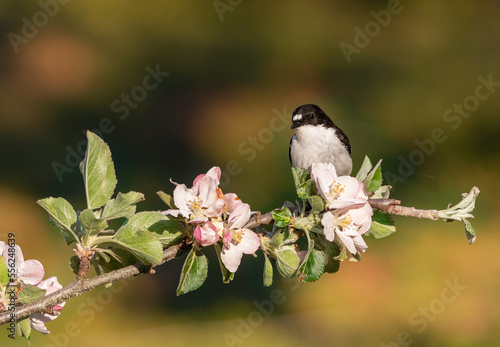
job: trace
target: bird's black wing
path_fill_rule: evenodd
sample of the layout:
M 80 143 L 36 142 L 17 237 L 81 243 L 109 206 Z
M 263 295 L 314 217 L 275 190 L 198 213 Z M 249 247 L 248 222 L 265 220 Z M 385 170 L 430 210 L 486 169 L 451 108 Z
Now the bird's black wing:
M 289 148 L 289 160 L 292 165 L 291 154 L 291 147 L 293 139 L 294 136 L 293 135 L 290 141 Z
M 344 146 L 347 150 L 350 155 L 351 153 L 351 145 L 349 140 L 347 136 L 341 129 L 337 127 L 337 134 L 339 139 Z

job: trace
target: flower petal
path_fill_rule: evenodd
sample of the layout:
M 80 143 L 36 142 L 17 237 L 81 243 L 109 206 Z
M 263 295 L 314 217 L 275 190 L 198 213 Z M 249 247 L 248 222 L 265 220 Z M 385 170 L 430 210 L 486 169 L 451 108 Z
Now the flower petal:
M 14 252 L 12 252 L 12 248 L 7 245 L 6 246 L 8 247 L 5 247 L 2 253 L 2 256 L 7 263 L 9 259 L 13 259 L 15 263 L 15 267 L 16 271 L 16 273 L 22 263 L 24 263 L 24 259 L 23 254 L 19 245 L 15 245 L 14 250 Z M 14 256 L 13 258 L 10 256 Z
M 198 243 L 199 244 L 204 247 L 209 246 L 213 244 L 219 240 L 219 235 L 215 226 L 215 225 L 210 222 L 207 222 L 202 228 L 199 224 L 195 229 L 193 235 Z
M 256 252 L 259 248 L 260 246 L 260 237 L 255 233 L 251 230 L 247 229 L 241 229 L 240 231 L 242 234 L 241 241 L 234 247 L 237 247 L 242 253 L 247 254 L 252 254 Z
M 232 244 L 230 244 L 229 248 L 224 247 L 221 253 L 221 259 L 223 263 L 228 270 L 233 273 L 237 270 L 241 262 L 241 260 L 243 253 Z
M 44 277 L 45 273 L 43 266 L 38 260 L 27 260 L 19 266 L 17 275 L 20 280 L 26 284 L 35 285 L 39 284 Z
M 189 190 L 184 184 L 180 184 L 176 186 L 173 193 L 175 205 L 179 210 L 183 217 L 188 218 L 191 212 L 190 201 L 194 201 L 195 196 L 190 188 Z
M 251 213 L 250 205 L 245 203 L 242 203 L 234 209 L 234 210 L 230 215 L 228 221 L 228 227 L 231 229 L 239 229 L 243 227 L 248 221 L 250 219 Z
M 332 212 L 324 212 L 323 216 L 321 221 L 324 227 L 324 232 L 325 236 L 328 241 L 332 242 L 334 241 L 335 233 L 334 229 L 336 228 L 335 221 L 336 217 L 335 216 Z

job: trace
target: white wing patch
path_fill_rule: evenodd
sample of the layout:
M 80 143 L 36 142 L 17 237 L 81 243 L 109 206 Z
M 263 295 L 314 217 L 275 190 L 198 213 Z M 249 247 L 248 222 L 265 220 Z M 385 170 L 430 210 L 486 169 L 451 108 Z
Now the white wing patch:
M 300 121 L 302 119 L 302 115 L 301 114 L 297 114 L 295 115 L 294 115 L 292 119 L 295 123 L 295 121 Z

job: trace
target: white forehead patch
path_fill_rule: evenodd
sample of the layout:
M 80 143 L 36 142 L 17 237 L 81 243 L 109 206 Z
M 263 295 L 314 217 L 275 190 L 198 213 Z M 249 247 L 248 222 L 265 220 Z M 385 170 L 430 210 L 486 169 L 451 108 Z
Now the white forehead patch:
M 302 119 L 302 115 L 301 114 L 297 114 L 295 115 L 294 115 L 292 119 L 295 123 L 295 121 L 300 121 Z

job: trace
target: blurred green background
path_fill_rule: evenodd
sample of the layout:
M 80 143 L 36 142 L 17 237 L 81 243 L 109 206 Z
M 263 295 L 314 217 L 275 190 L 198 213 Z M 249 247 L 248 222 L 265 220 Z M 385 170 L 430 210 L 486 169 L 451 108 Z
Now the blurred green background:
M 273 346 L 409 346 L 495 346 L 500 339 L 500 305 L 498 188 L 500 111 L 500 4 L 496 1 L 467 2 L 405 1 L 311 1 L 307 2 L 263 1 L 68 1 L 1 1 L 0 98 L 0 196 L 1 240 L 13 231 L 27 259 L 38 259 L 44 264 L 47 276 L 56 275 L 64 285 L 74 278 L 67 264 L 72 251 L 48 221 L 46 213 L 34 203 L 41 198 L 63 196 L 79 209 L 84 207 L 83 183 L 76 165 L 86 129 L 102 129 L 113 154 L 120 191 L 137 190 L 147 195 L 139 210 L 165 209 L 155 192 L 174 190 L 169 180 L 188 183 L 215 164 L 227 172 L 224 191 L 235 192 L 254 209 L 265 212 L 295 198 L 288 159 L 288 143 L 293 133 L 277 114 L 291 118 L 291 112 L 302 103 L 318 103 L 348 135 L 352 144 L 355 171 L 366 153 L 374 161 L 382 158 L 385 177 L 400 177 L 403 182 L 393 180 L 394 196 L 410 206 L 442 209 L 476 184 L 481 190 L 473 222 L 479 235 L 475 244 L 469 247 L 461 224 L 396 218 L 398 232 L 385 240 L 366 239 L 369 248 L 359 263 L 344 262 L 336 275 L 325 275 L 316 283 L 298 285 L 277 279 L 273 288 L 262 288 L 262 254 L 256 260 L 246 255 L 233 283 L 224 286 L 211 249 L 209 277 L 202 289 L 178 298 L 174 295 L 183 260 L 178 259 L 160 268 L 155 276 L 143 276 L 108 289 L 96 290 L 68 302 L 61 317 L 47 325 L 51 335 L 32 334 L 32 346 L 140 345 Z M 10 341 L 4 327 L 0 329 L 1 344 L 26 345 L 21 339 Z M 146 80 L 150 68 L 170 75 Z M 347 59 L 340 46 L 353 45 L 355 50 Z M 426 143 L 428 154 L 418 156 L 418 143 Z M 427 141 L 442 128 L 441 143 Z M 495 83 L 480 88 L 480 76 Z M 401 167 L 403 162 L 412 160 L 411 169 Z

